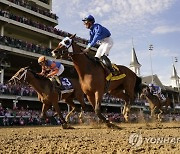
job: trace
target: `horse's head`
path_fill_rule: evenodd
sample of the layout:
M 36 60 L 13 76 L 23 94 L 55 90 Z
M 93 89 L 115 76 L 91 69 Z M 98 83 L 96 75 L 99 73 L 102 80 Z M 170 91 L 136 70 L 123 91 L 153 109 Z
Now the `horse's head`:
M 9 83 L 14 83 L 15 84 L 19 82 L 25 82 L 26 80 L 27 70 L 28 72 L 29 67 L 23 67 L 25 68 L 21 68 L 18 72 L 15 72 L 17 73 L 13 76 L 12 77 L 8 82 Z
M 150 94 L 150 90 L 148 86 L 144 86 L 146 87 L 142 88 L 142 91 L 140 97 L 141 99 L 145 99 L 147 95 L 148 96 Z
M 74 45 L 76 44 L 73 44 L 73 39 L 75 38 L 76 34 L 75 34 L 70 37 L 65 37 L 52 52 L 51 51 L 53 57 L 57 58 L 57 59 L 64 55 L 70 56 L 74 54 L 74 53 L 78 51 L 76 50 Z

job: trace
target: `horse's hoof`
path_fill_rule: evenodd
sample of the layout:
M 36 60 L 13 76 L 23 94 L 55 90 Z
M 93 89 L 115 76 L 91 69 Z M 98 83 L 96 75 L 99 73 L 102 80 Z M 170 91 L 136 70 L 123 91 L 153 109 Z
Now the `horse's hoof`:
M 123 129 L 118 126 L 112 123 L 108 123 L 106 124 L 108 128 L 117 129 Z
M 65 123 L 66 124 L 62 124 L 62 128 L 65 129 L 75 129 L 75 128 L 70 126 L 69 124 Z

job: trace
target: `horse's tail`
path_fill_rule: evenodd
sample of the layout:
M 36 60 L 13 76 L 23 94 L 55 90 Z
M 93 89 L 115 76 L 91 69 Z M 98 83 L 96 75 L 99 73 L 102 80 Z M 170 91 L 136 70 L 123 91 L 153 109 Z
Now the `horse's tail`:
M 141 78 L 137 76 L 136 77 L 136 81 L 135 88 L 134 89 L 136 94 L 141 92 L 142 86 L 142 78 Z

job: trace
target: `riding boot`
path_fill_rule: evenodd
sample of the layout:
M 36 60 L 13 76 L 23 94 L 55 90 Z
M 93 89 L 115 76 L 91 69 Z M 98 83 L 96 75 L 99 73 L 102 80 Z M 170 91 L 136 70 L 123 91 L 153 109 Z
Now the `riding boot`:
M 107 56 L 103 55 L 101 58 L 103 62 L 104 59 L 106 65 L 110 71 L 113 75 L 117 75 L 117 73 L 113 68 L 110 60 Z
M 55 79 L 57 83 L 56 89 L 57 87 L 58 89 L 61 88 L 61 84 L 60 80 L 58 76 L 54 76 Z
M 98 62 L 101 60 L 97 57 L 94 57 L 95 61 Z

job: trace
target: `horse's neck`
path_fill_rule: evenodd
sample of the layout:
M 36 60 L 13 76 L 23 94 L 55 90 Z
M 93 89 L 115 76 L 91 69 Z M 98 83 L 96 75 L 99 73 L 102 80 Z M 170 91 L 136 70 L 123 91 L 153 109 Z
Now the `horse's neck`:
M 92 62 L 83 54 L 76 54 L 72 56 L 72 61 L 73 59 L 74 66 L 80 78 L 82 78 L 86 75 L 84 74 L 91 74 L 91 70 L 90 66 L 91 68 L 91 64 Z
M 154 95 L 153 95 L 149 93 L 149 94 L 146 95 L 146 99 L 150 101 L 150 102 L 154 99 Z
M 28 75 L 27 73 L 27 77 L 26 80 L 28 83 L 29 84 L 33 87 L 36 92 L 40 94 L 44 91 L 44 87 L 42 87 L 40 86 L 45 84 L 39 84 L 40 80 L 41 79 L 36 79 L 38 78 L 34 77 L 33 73 L 32 75 Z

